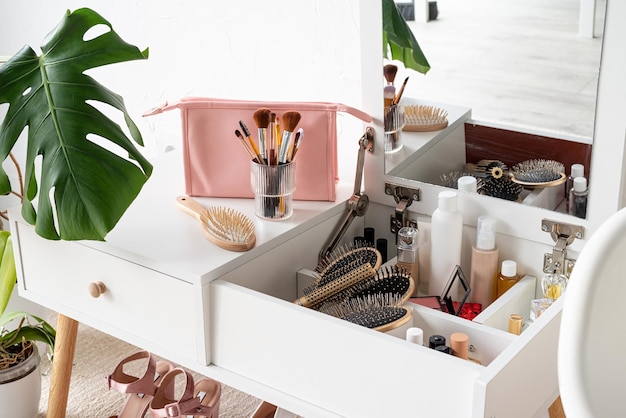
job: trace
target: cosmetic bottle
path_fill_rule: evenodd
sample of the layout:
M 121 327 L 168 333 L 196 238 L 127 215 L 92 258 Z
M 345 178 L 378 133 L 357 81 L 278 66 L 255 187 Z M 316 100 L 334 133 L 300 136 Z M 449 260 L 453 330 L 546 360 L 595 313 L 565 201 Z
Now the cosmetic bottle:
M 477 303 L 481 304 L 483 310 L 495 300 L 498 274 L 498 261 L 499 251 L 495 244 L 496 228 L 496 219 L 490 216 L 478 216 L 477 225 L 477 234 L 476 245 L 472 247 L 471 261 L 470 284 L 471 291 L 469 299 L 470 303 Z
M 522 331 L 523 323 L 523 319 L 522 315 L 516 314 L 512 314 L 509 316 L 508 327 L 508 332 L 516 335 L 520 335 Z
M 542 290 L 544 297 L 552 300 L 556 300 L 565 292 L 568 282 L 568 280 L 566 276 L 562 274 L 547 274 L 542 277 L 541 284 Z
M 406 330 L 406 341 L 419 345 L 423 345 L 423 331 L 421 328 L 415 327 L 411 327 Z
M 387 262 L 388 256 L 387 246 L 388 244 L 387 239 L 383 238 L 380 238 L 376 240 L 376 249 L 380 252 L 382 260 L 382 264 L 383 263 Z
M 580 164 L 572 164 L 570 170 L 570 174 L 567 179 L 565 183 L 564 197 L 566 205 L 566 210 L 569 214 L 569 198 L 570 192 L 573 187 L 573 182 L 576 177 L 584 177 L 584 165 Z
M 472 176 L 463 176 L 458 178 L 457 183 L 457 188 L 459 192 L 477 193 L 477 179 Z
M 429 348 L 434 349 L 439 346 L 445 346 L 446 342 L 446 338 L 441 335 L 431 335 L 429 338 Z
M 570 190 L 569 201 L 569 214 L 581 218 L 586 218 L 586 212 L 588 196 L 587 179 L 584 177 L 575 177 L 572 189 Z
M 414 297 L 418 295 L 419 282 L 419 278 L 418 229 L 411 227 L 403 227 L 398 231 L 397 238 L 397 263 L 398 267 L 403 268 L 408 272 L 413 279 L 414 283 L 414 290 L 411 296 Z
M 433 295 L 442 295 L 447 284 L 457 265 L 460 265 L 462 240 L 462 217 L 457 208 L 458 198 L 457 192 L 449 191 L 441 191 L 438 196 L 438 207 L 433 211 L 431 222 L 431 232 L 430 277 L 428 294 Z M 453 300 L 458 300 L 458 283 L 455 283 L 449 293 Z
M 521 279 L 517 273 L 517 265 L 515 261 L 511 260 L 504 260 L 501 265 L 501 269 L 500 273 L 498 277 L 497 286 L 497 293 L 496 297 L 499 297 L 503 294 Z
M 364 238 L 367 246 L 374 247 L 376 242 L 375 239 L 375 229 L 372 227 L 365 227 L 364 230 Z
M 468 350 L 469 346 L 468 341 L 468 335 L 464 333 L 457 332 L 450 335 L 450 343 L 451 353 L 455 356 L 467 360 L 468 358 Z

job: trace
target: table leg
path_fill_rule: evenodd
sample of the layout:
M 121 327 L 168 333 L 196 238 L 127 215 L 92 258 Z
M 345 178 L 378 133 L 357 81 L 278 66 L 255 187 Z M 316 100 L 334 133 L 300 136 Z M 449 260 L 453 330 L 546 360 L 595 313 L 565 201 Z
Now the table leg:
M 61 418 L 65 417 L 72 370 L 72 365 L 75 351 L 78 328 L 79 323 L 75 320 L 60 314 L 59 313 L 56 327 L 57 333 L 52 366 L 48 405 L 47 418 Z

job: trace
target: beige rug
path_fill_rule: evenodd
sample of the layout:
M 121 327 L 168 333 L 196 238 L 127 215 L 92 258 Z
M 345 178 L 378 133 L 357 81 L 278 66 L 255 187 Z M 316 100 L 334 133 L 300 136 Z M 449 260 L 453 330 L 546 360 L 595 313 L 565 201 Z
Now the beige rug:
M 81 324 L 79 328 L 66 416 L 70 418 L 90 418 L 114 416 L 118 414 L 124 399 L 122 394 L 106 388 L 104 377 L 112 372 L 119 361 L 140 349 L 94 329 Z M 238 418 L 245 418 L 250 416 L 260 401 L 256 398 L 222 384 L 222 392 L 219 417 Z M 44 373 L 42 384 L 42 393 L 39 418 L 46 416 L 50 378 L 49 374 L 50 364 L 46 359 L 42 359 L 42 369 Z M 202 377 L 196 373 L 192 373 L 196 381 Z

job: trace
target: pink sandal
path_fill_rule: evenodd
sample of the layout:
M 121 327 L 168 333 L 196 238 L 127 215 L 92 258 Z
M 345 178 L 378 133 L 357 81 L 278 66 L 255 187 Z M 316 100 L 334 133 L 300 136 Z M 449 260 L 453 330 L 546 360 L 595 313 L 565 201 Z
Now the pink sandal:
M 106 383 L 109 389 L 112 388 L 121 393 L 128 395 L 119 414 L 110 418 L 135 418 L 144 416 L 148 408 L 150 401 L 155 393 L 157 388 L 165 374 L 174 368 L 173 364 L 167 361 L 156 361 L 152 354 L 146 351 L 140 351 L 122 360 L 116 367 L 113 373 L 106 377 Z M 124 372 L 124 365 L 145 358 L 149 360 L 144 374 L 141 378 L 129 375 Z M 172 393 L 175 388 L 170 388 Z
M 154 418 L 175 418 L 179 417 L 192 416 L 208 418 L 218 418 L 221 393 L 221 387 L 220 383 L 212 379 L 206 378 L 201 380 L 194 385 L 193 377 L 182 368 L 174 368 L 165 375 L 150 404 L 150 409 L 151 413 Z M 175 400 L 168 389 L 174 387 L 176 376 L 182 373 L 186 379 L 184 392 L 179 400 Z

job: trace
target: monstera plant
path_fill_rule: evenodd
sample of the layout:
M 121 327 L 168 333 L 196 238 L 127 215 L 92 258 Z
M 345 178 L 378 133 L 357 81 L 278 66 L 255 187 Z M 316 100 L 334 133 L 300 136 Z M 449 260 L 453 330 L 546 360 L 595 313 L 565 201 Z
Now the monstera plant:
M 92 10 L 84 8 L 66 13 L 59 25 L 44 38 L 40 56 L 29 46 L 25 46 L 0 67 L 0 104 L 8 103 L 9 107 L 0 127 L 0 161 L 4 161 L 12 150 L 23 131 L 27 130 L 24 190 L 21 212 L 25 220 L 34 225 L 37 233 L 46 239 L 81 240 L 104 240 L 136 197 L 151 174 L 153 168 L 138 150 L 135 144 L 143 146 L 141 134 L 127 111 L 122 97 L 103 86 L 85 72 L 96 67 L 133 60 L 148 59 L 148 50 L 141 51 L 120 38 L 109 22 Z M 89 103 L 100 102 L 119 110 L 123 115 L 131 140 L 118 123 Z M 4 169 L 0 168 L 0 194 L 11 193 L 10 179 Z M 107 29 L 95 37 L 84 36 L 95 27 Z M 102 139 L 113 147 L 99 145 Z
M 431 67 L 406 21 L 399 10 L 394 0 L 382 0 L 383 13 L 383 57 L 389 59 L 401 61 L 405 67 L 415 70 L 420 73 L 425 74 L 429 71 Z

